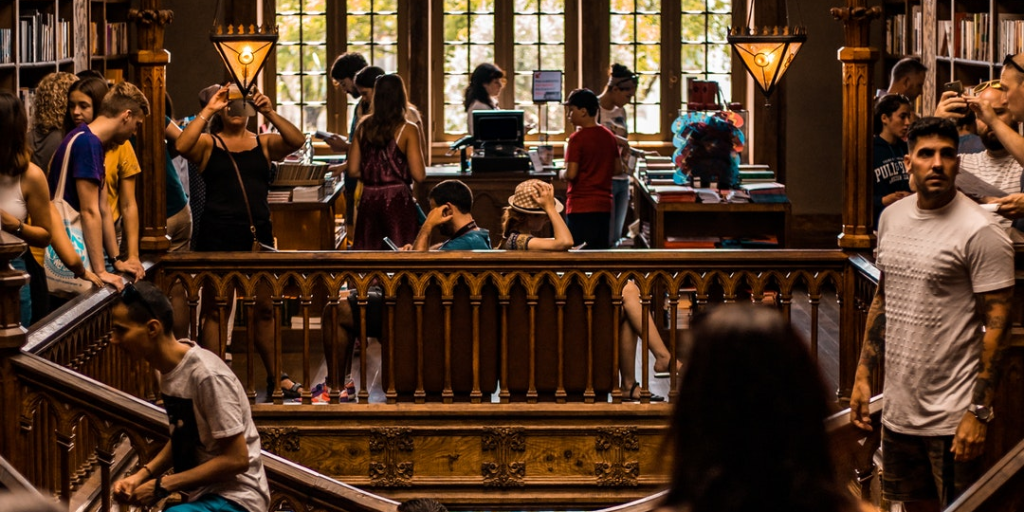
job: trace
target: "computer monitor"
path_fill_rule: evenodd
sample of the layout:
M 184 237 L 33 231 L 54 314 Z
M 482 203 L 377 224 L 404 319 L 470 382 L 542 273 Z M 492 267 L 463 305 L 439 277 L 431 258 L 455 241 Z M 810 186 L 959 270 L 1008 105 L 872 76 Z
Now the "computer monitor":
M 524 147 L 524 112 L 520 110 L 476 110 L 472 112 L 473 131 L 475 139 L 475 147 L 484 149 L 485 151 L 494 150 L 500 147 L 509 147 L 510 155 L 514 153 L 514 149 Z

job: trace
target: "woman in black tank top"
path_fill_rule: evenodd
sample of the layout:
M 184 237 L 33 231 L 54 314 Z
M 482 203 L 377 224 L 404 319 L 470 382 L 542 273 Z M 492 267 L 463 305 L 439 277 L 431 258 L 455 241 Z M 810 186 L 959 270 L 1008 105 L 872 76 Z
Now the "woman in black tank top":
M 176 142 L 176 149 L 191 162 L 197 164 L 206 187 L 206 203 L 202 223 L 196 236 L 196 251 L 251 251 L 254 239 L 250 226 L 255 226 L 255 238 L 263 244 L 273 245 L 273 237 L 267 200 L 270 176 L 270 162 L 282 159 L 302 145 L 305 139 L 299 129 L 276 113 L 269 98 L 255 90 L 250 101 L 244 100 L 235 85 L 221 87 L 195 119 L 184 129 Z M 268 376 L 268 397 L 277 387 L 277 379 L 273 377 L 273 315 L 269 290 L 257 291 L 255 314 L 255 344 L 263 361 Z M 204 290 L 203 330 L 200 341 L 205 348 L 219 351 L 224 340 L 219 339 L 219 315 L 212 307 L 215 302 L 212 291 Z M 257 135 L 247 129 L 247 123 L 257 110 L 280 132 Z M 299 385 L 287 385 L 289 397 L 298 391 Z M 208 123 L 212 124 L 209 133 L 205 132 Z

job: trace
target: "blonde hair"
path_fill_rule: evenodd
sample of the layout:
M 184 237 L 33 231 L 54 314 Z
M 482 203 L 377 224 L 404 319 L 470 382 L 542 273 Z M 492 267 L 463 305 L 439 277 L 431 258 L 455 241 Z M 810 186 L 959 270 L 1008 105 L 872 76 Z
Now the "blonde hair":
M 149 102 L 142 92 L 134 85 L 126 81 L 119 83 L 112 87 L 103 99 L 99 114 L 108 117 L 114 117 L 126 110 L 131 110 L 135 113 L 140 113 L 147 117 L 150 113 Z
M 36 89 L 32 110 L 34 129 L 44 135 L 56 130 L 63 130 L 65 121 L 69 88 L 79 79 L 76 75 L 64 72 L 55 72 L 47 75 L 40 81 Z

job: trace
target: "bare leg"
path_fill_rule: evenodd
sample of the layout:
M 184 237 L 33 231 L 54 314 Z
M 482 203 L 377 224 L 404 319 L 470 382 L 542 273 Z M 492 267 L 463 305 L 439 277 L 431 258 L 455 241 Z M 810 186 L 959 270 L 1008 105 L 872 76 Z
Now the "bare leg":
M 633 281 L 629 281 L 623 289 L 623 310 L 625 318 L 633 332 L 630 338 L 620 338 L 620 344 L 624 344 L 628 341 L 635 354 L 637 338 L 642 333 L 643 323 L 642 306 L 638 288 Z M 655 371 L 660 372 L 668 371 L 671 359 L 671 355 L 661 336 L 654 320 L 649 314 L 646 319 L 648 326 L 648 347 L 655 359 L 654 367 Z M 625 350 L 624 345 L 621 350 Z
M 189 338 L 189 310 L 185 290 L 180 281 L 175 281 L 170 290 L 170 300 L 174 317 L 174 323 L 173 332 L 177 339 Z
M 352 334 L 354 327 L 354 317 L 348 300 L 343 296 L 335 309 L 337 313 L 333 341 L 324 336 L 324 351 L 327 362 L 327 370 L 326 384 L 329 389 L 337 389 L 345 383 L 339 381 L 339 375 L 343 378 L 347 377 L 351 362 Z M 336 358 L 343 357 L 341 361 Z
M 636 363 L 636 352 L 637 337 L 629 322 L 624 319 L 620 321 L 619 332 L 620 336 L 619 351 L 619 366 L 621 378 L 621 389 L 625 396 L 629 396 L 636 381 L 635 369 Z
M 224 341 L 220 337 L 220 313 L 212 287 L 204 286 L 202 290 L 202 305 L 200 315 L 200 322 L 201 326 L 199 343 L 203 347 L 221 356 L 224 345 Z
M 271 297 L 271 290 L 262 286 L 257 290 L 254 311 L 254 323 L 255 333 L 254 344 L 263 362 L 268 380 L 272 377 L 277 380 L 280 372 L 274 372 L 274 315 Z

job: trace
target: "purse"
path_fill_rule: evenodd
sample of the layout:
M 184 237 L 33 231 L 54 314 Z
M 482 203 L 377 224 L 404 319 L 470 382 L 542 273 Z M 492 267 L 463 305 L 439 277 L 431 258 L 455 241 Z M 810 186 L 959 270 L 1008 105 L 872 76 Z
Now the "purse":
M 53 203 L 58 213 L 65 232 L 75 252 L 80 256 L 86 269 L 91 268 L 86 249 L 81 223 L 80 213 L 64 200 L 64 195 L 72 146 L 82 131 L 72 137 L 67 146 L 61 167 L 61 173 L 55 192 Z M 74 272 L 67 268 L 56 253 L 52 245 L 48 245 L 45 249 L 43 256 L 43 265 L 49 291 L 64 294 L 81 294 L 92 288 L 92 283 L 84 279 L 76 278 Z
M 228 156 L 236 173 L 242 194 L 244 200 L 249 221 L 249 227 L 253 240 L 251 250 L 253 252 L 278 252 L 276 248 L 270 246 L 262 243 L 258 240 L 251 209 L 247 194 L 241 174 L 236 162 L 227 146 L 219 136 L 214 135 L 214 139 L 222 145 L 225 152 Z

